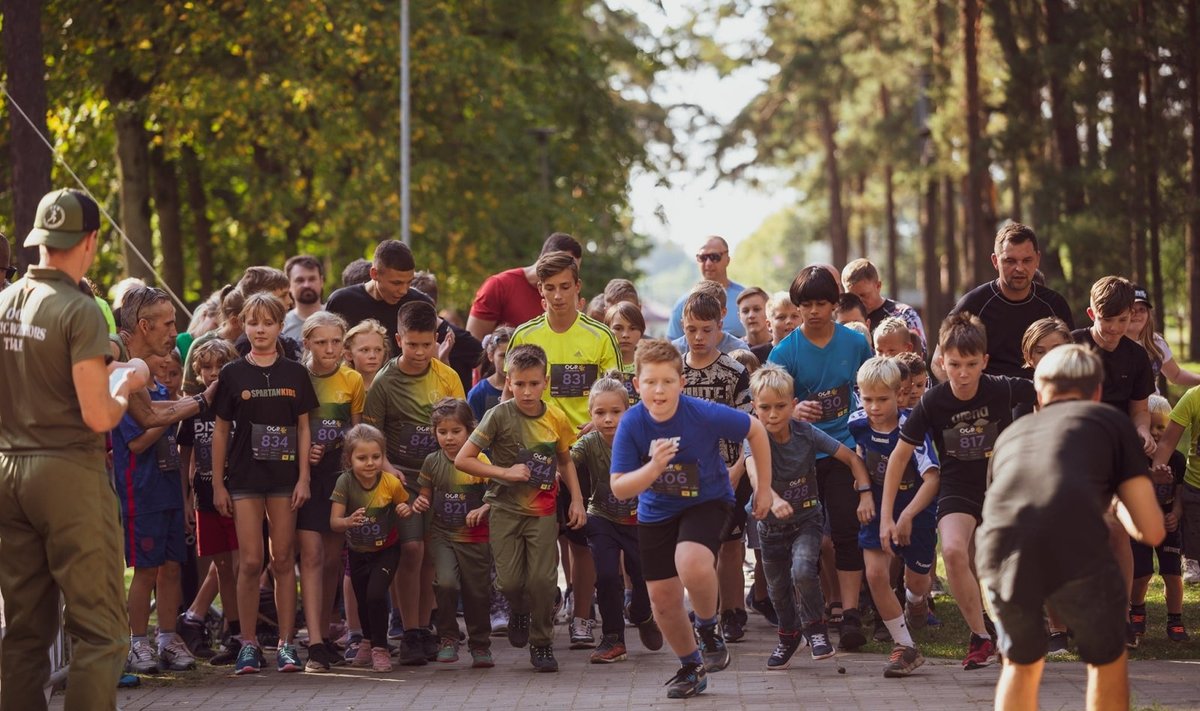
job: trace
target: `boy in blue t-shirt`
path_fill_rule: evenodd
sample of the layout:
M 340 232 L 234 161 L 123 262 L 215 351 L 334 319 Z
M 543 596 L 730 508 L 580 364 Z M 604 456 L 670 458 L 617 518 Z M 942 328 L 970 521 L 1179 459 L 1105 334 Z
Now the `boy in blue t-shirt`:
M 127 564 L 135 570 L 128 594 L 131 642 L 126 671 L 148 675 L 158 670 L 182 671 L 194 668 L 195 658 L 176 632 L 176 611 L 181 603 L 180 566 L 187 558 L 185 542 L 185 488 L 174 425 L 143 430 L 130 414 L 126 414 L 112 434 L 115 483 L 121 506 Z M 155 589 L 159 617 L 156 661 L 154 649 L 147 639 L 151 594 Z M 165 387 L 156 382 L 150 392 L 151 401 L 164 401 L 172 399 Z M 152 371 L 157 365 L 154 358 L 147 358 Z
M 635 385 L 642 399 L 622 419 L 614 439 L 611 469 L 611 491 L 619 500 L 638 496 L 638 528 L 644 575 L 659 627 L 682 665 L 668 684 L 668 698 L 687 698 L 706 690 L 706 671 L 718 671 L 728 666 L 730 659 L 717 620 L 717 579 L 714 567 L 724 525 L 735 498 L 718 440 L 746 441 L 758 462 L 757 492 L 753 498 L 755 518 L 761 519 L 768 513 L 771 470 L 769 440 L 761 423 L 740 411 L 683 395 L 683 363 L 679 352 L 666 340 L 646 339 L 637 344 Z M 695 634 L 689 622 L 683 602 L 686 589 L 695 612 Z
M 884 678 L 905 677 L 925 662 L 909 632 L 925 625 L 928 613 L 927 595 L 931 584 L 929 574 L 936 558 L 936 499 L 940 471 L 929 439 L 915 449 L 906 468 L 888 488 L 893 494 L 890 500 L 883 497 L 889 458 L 896 448 L 905 416 L 898 407 L 898 398 L 906 380 L 895 358 L 873 357 L 859 369 L 857 380 L 863 408 L 850 416 L 849 427 L 866 462 L 877 505 L 876 516 L 860 528 L 859 543 L 864 553 L 868 585 L 878 612 L 895 645 L 884 671 Z M 905 563 L 906 607 L 902 610 L 893 592 L 889 549 Z M 888 521 L 887 540 L 881 540 L 881 523 Z
M 803 640 L 808 642 L 815 660 L 834 656 L 823 614 L 823 600 L 818 573 L 818 565 L 824 526 L 824 518 L 818 491 L 816 461 L 818 454 L 834 458 L 851 470 L 859 499 L 856 515 L 863 524 L 876 513 L 865 466 L 852 450 L 812 425 L 791 418 L 797 402 L 791 377 L 780 366 L 768 365 L 759 369 L 751 378 L 754 408 L 769 437 L 773 476 L 770 480 L 771 509 L 769 515 L 757 524 L 769 595 L 779 619 L 779 643 L 768 659 L 767 668 L 774 670 L 786 669 Z M 753 475 L 757 475 L 758 463 L 752 453 L 746 460 L 746 469 Z

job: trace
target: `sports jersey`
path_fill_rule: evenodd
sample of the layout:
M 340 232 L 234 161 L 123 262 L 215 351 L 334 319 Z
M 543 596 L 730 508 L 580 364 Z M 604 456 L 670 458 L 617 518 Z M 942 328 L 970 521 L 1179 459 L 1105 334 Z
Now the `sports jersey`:
M 792 524 L 804 521 L 818 514 L 821 510 L 816 469 L 816 455 L 833 456 L 842 444 L 811 424 L 789 419 L 790 430 L 787 442 L 779 442 L 772 436 L 770 442 L 772 473 L 771 488 L 793 507 L 793 515 L 787 519 L 781 520 L 772 511 L 764 521 L 774 524 Z M 754 459 L 747 444 L 747 461 Z
M 753 408 L 749 388 L 749 376 L 746 367 L 723 352 L 716 360 L 703 368 L 692 368 L 684 357 L 683 391 L 685 395 L 731 407 L 746 413 L 751 413 Z M 722 456 L 726 466 L 731 467 L 736 463 L 741 453 L 741 440 L 721 440 Z
M 493 507 L 518 515 L 543 516 L 555 514 L 559 486 L 557 475 L 558 454 L 568 452 L 575 438 L 575 430 L 562 411 L 552 404 L 545 404 L 542 413 L 536 416 L 527 415 L 520 411 L 514 399 L 501 403 L 487 413 L 468 439 L 480 449 L 489 451 L 493 465 L 504 468 L 523 462 L 530 469 L 531 477 L 527 482 L 514 483 L 491 479 L 485 501 Z
M 1200 385 L 1190 389 L 1185 393 L 1172 410 L 1170 414 L 1170 420 L 1181 426 L 1190 433 L 1191 440 L 1186 443 L 1186 452 L 1187 460 L 1185 478 L 1185 483 L 1194 488 L 1200 489 Z
M 872 486 L 877 516 L 881 510 L 883 485 L 889 457 L 900 440 L 900 431 L 908 417 L 909 411 L 901 409 L 897 427 L 886 433 L 873 429 L 864 410 L 858 410 L 850 416 L 848 425 L 857 445 L 859 454 L 863 457 Z M 912 501 L 920 487 L 920 481 L 928 470 L 939 468 L 939 464 L 930 439 L 927 434 L 922 444 L 916 447 L 900 483 L 893 509 L 893 515 L 898 516 Z M 913 519 L 913 525 L 933 528 L 936 524 L 936 500 Z
M 177 442 L 180 447 L 190 447 L 195 464 L 192 481 L 196 509 L 216 513 L 213 501 L 213 480 L 212 437 L 215 431 L 215 414 L 210 408 L 204 416 L 196 415 L 184 420 L 178 425 Z
M 816 401 L 821 404 L 822 416 L 814 425 L 849 448 L 855 446 L 847 426 L 850 411 L 855 410 L 853 396 L 859 367 L 873 355 L 864 336 L 851 330 L 840 324 L 835 324 L 833 338 L 823 347 L 816 347 L 805 335 L 799 327 L 782 340 L 770 353 L 769 361 L 781 365 L 794 379 L 796 397 L 802 401 Z
M 343 436 L 351 425 L 351 417 L 363 413 L 365 394 L 362 376 L 344 363 L 327 375 L 317 375 L 310 372 L 310 378 L 319 403 L 318 407 L 309 413 L 311 444 L 325 446 L 321 462 L 312 469 L 313 476 L 335 476 L 341 468 Z
M 362 507 L 367 520 L 363 525 L 349 528 L 346 532 L 347 546 L 355 552 L 375 552 L 395 544 L 398 539 L 397 525 L 399 517 L 395 510 L 395 506 L 408 500 L 408 493 L 398 478 L 387 472 L 381 472 L 372 488 L 364 488 L 351 471 L 346 471 L 340 475 L 330 498 L 332 502 L 344 504 L 347 518 Z
M 1037 402 L 1032 382 L 1026 379 L 982 374 L 975 397 L 964 402 L 955 396 L 949 383 L 942 383 L 927 391 L 900 427 L 900 438 L 917 448 L 931 440 L 940 461 L 943 480 L 960 476 L 982 484 L 986 480 L 989 461 L 999 434 L 1013 422 L 1012 411 L 1017 404 Z
M 651 444 L 660 439 L 677 440 L 678 451 L 661 476 L 638 497 L 638 523 L 661 523 L 697 504 L 712 500 L 734 503 L 734 495 L 722 454 L 720 440 L 743 441 L 750 429 L 750 415 L 732 408 L 681 394 L 675 414 L 665 422 L 656 422 L 641 402 L 630 408 L 621 419 L 613 444 L 611 471 L 624 474 L 637 470 L 650 460 Z M 723 522 L 714 521 L 713 526 L 720 526 Z
M 451 541 L 466 543 L 486 543 L 489 539 L 489 529 L 487 516 L 475 527 L 467 527 L 465 515 L 483 505 L 488 483 L 486 479 L 471 476 L 457 469 L 442 449 L 429 455 L 423 463 L 418 481 L 418 487 L 431 489 L 430 506 L 433 513 L 431 529 Z M 479 458 L 486 463 L 491 463 L 482 453 Z
M 592 384 L 610 370 L 621 370 L 622 364 L 616 339 L 604 323 L 579 312 L 575 321 L 566 331 L 559 333 L 552 329 L 545 313 L 523 324 L 516 329 L 510 341 L 508 351 L 510 355 L 518 345 L 531 344 L 540 346 L 546 353 L 548 364 L 548 383 L 543 395 L 543 400 L 556 405 L 564 412 L 573 426 L 577 428 L 589 421 L 588 398 Z
M 298 421 L 319 405 L 308 371 L 296 362 L 278 356 L 272 365 L 263 368 L 241 357 L 221 368 L 213 409 L 218 418 L 234 423 L 232 442 L 227 459 L 226 480 L 230 491 L 249 489 L 258 491 L 283 489 L 296 484 L 299 474 L 299 457 L 308 453 L 299 451 Z
M 123 513 L 128 520 L 138 515 L 178 509 L 182 509 L 184 504 L 180 474 L 180 462 L 174 427 L 167 427 L 155 443 L 139 454 L 130 451 L 129 443 L 141 436 L 145 431 L 129 414 L 125 414 L 112 434 L 115 482 Z M 150 393 L 151 401 L 165 401 L 171 399 L 165 388 L 158 383 Z
M 499 404 L 502 393 L 486 378 L 481 380 L 472 387 L 468 393 L 466 399 L 471 408 L 477 422 L 481 420 L 487 411 Z
M 464 399 L 462 384 L 456 372 L 439 360 L 433 359 L 422 374 L 410 375 L 401 371 L 398 357 L 387 362 L 378 372 L 366 397 L 363 421 L 380 429 L 387 439 L 387 455 L 390 462 L 404 473 L 407 485 L 415 487 L 420 468 L 427 456 L 438 449 L 430 418 L 433 404 L 446 397 Z
M 579 439 L 571 448 L 571 455 L 580 478 L 589 478 L 591 483 L 591 496 L 587 506 L 588 513 L 621 525 L 636 525 L 637 496 L 627 500 L 617 499 L 611 492 L 611 468 L 612 448 L 598 431 L 592 431 Z
M 1027 298 L 1018 302 L 1011 301 L 1003 295 L 997 280 L 992 280 L 971 290 L 958 301 L 951 313 L 968 312 L 978 317 L 986 328 L 989 360 L 985 373 L 993 375 L 1002 375 L 1032 379 L 1033 370 L 1025 367 L 1021 344 L 1024 333 L 1033 322 L 1046 317 L 1056 317 L 1064 321 L 1068 328 L 1073 328 L 1073 317 L 1065 299 L 1055 291 L 1034 283 Z

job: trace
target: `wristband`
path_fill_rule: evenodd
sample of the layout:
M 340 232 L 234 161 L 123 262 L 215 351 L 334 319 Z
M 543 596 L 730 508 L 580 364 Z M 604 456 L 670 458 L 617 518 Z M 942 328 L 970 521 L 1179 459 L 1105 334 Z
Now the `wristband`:
M 869 493 L 871 490 L 871 486 L 872 485 L 868 484 L 862 487 L 855 485 L 854 490 L 860 494 L 865 493 Z
M 202 393 L 198 394 L 191 398 L 196 401 L 198 405 L 198 416 L 202 418 L 205 416 L 208 409 L 208 404 Z

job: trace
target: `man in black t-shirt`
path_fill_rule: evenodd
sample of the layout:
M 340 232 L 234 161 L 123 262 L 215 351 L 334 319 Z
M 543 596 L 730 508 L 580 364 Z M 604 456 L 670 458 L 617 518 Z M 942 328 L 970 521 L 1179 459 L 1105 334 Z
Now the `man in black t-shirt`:
M 1036 235 L 1030 227 L 1010 221 L 997 234 L 991 259 L 999 278 L 974 288 L 961 298 L 951 313 L 966 311 L 979 317 L 987 331 L 989 361 L 985 372 L 989 374 L 1031 378 L 1033 372 L 1025 366 L 1020 344 L 1023 336 L 1030 324 L 1042 318 L 1053 316 L 1062 319 L 1069 328 L 1074 328 L 1072 314 L 1064 298 L 1056 292 L 1033 281 L 1040 263 L 1040 251 Z M 946 377 L 939 364 L 938 355 L 935 351 L 932 366 L 935 376 L 942 380 Z
M 410 249 L 399 240 L 385 240 L 376 247 L 370 271 L 371 280 L 366 283 L 340 288 L 331 295 L 325 309 L 343 317 L 351 328 L 365 319 L 375 319 L 388 330 L 388 340 L 391 349 L 390 358 L 400 354 L 396 338 L 398 313 L 401 306 L 412 301 L 423 301 L 433 304 L 429 297 L 410 286 L 414 277 L 415 263 Z
M 1157 545 L 1165 535 L 1163 515 L 1157 503 L 1141 444 L 1127 417 L 1100 403 L 1102 370 L 1100 359 L 1083 347 L 1068 345 L 1053 350 L 1038 365 L 1035 380 L 1042 411 L 1019 419 L 998 438 L 989 467 L 989 490 L 976 540 L 976 565 L 995 619 L 1004 665 L 996 693 L 996 708 L 1035 708 L 1046 648 L 1042 608 L 1048 603 L 1074 631 L 1079 655 L 1089 666 L 1087 697 L 1092 709 L 1102 700 L 1105 708 L 1128 708 L 1126 617 L 1129 591 L 1111 553 L 1106 516 L 1114 494 L 1121 500 L 1116 512 L 1129 536 L 1146 545 Z
M 1154 455 L 1155 444 L 1150 432 L 1149 396 L 1155 392 L 1151 363 L 1146 350 L 1125 335 L 1132 311 L 1134 288 L 1130 282 L 1120 277 L 1106 276 L 1095 282 L 1090 293 L 1090 305 L 1087 312 L 1093 323 L 1090 328 L 1073 331 L 1072 335 L 1075 342 L 1091 349 L 1098 355 L 1103 365 L 1103 385 L 1101 401 L 1129 415 L 1137 431 L 1147 455 Z

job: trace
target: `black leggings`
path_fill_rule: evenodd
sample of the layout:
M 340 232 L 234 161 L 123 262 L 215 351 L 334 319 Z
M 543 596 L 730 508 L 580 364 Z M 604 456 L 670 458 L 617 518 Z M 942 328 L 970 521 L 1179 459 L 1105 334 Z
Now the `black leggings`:
M 848 467 L 831 456 L 817 460 L 816 465 L 819 493 L 831 534 L 835 556 L 835 566 L 838 571 L 862 571 L 864 567 L 862 552 L 858 545 L 858 533 L 860 526 L 857 517 L 859 495 L 854 489 L 853 475 Z
M 389 589 L 397 568 L 401 552 L 401 546 L 397 544 L 379 551 L 365 552 L 349 551 L 348 556 L 351 582 L 358 606 L 364 638 L 370 640 L 371 647 L 387 648 Z

